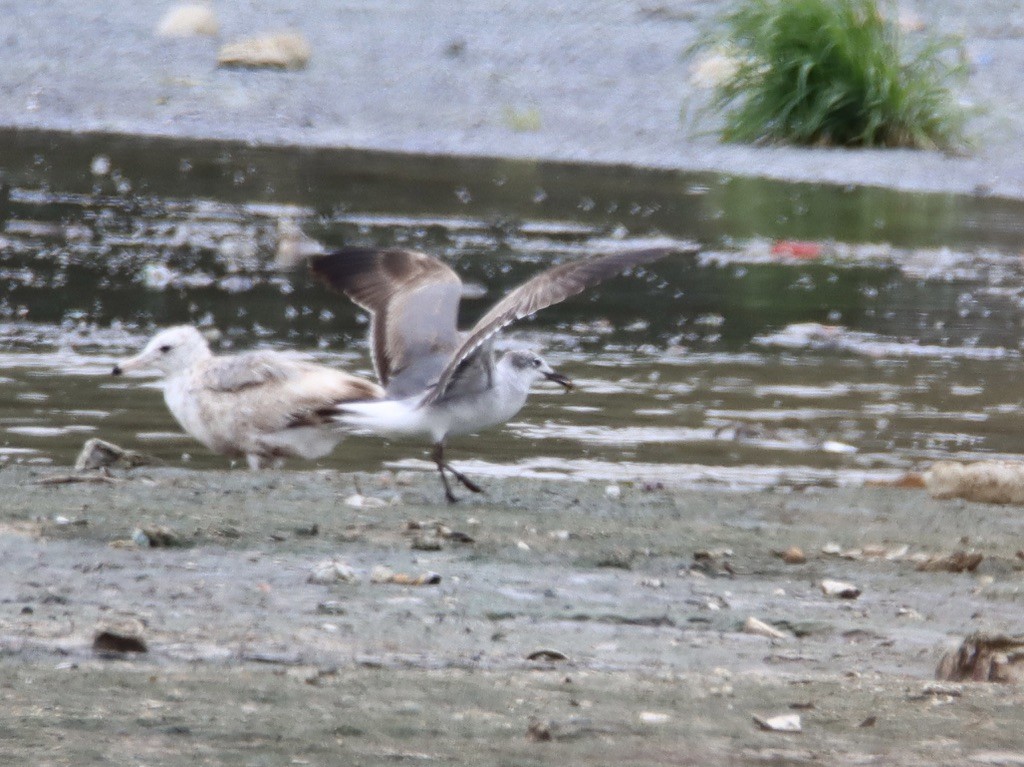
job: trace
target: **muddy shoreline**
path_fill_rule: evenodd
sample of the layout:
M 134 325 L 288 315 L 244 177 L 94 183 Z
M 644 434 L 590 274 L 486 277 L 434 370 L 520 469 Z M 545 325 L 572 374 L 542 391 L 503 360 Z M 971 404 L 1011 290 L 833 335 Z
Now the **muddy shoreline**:
M 85 764 L 118 759 L 150 764 L 327 763 L 344 757 L 366 765 L 410 759 L 452 764 L 553 763 L 678 764 L 684 762 L 952 764 L 1020 757 L 1021 691 L 1012 685 L 933 683 L 937 660 L 969 632 L 1018 630 L 1019 549 L 1014 509 L 930 500 L 919 491 L 866 488 L 745 493 L 622 484 L 617 498 L 600 483 L 487 478 L 488 496 L 452 507 L 442 504 L 435 477 L 426 472 L 353 475 L 324 471 L 262 473 L 139 469 L 104 483 L 40 485 L 63 470 L 8 466 L 0 471 L 5 504 L 0 515 L 0 648 L 7 674 L 0 688 L 6 751 L 16 763 Z M 105 659 L 91 648 L 98 627 L 127 620 L 140 626 L 148 652 Z M 966 548 L 985 556 L 976 573 L 920 572 L 915 566 L 921 555 Z M 800 713 L 803 732 L 789 735 L 761 731 L 750 717 Z M 330 559 L 350 566 L 357 582 L 310 583 L 312 569 Z M 373 582 L 374 567 L 404 574 L 438 573 L 440 584 L 418 586 Z M 818 585 L 825 577 L 850 581 L 863 591 L 855 601 L 824 596 Z M 140 548 L 137 529 L 171 530 L 179 546 Z M 775 640 L 742 630 L 752 615 L 786 635 Z M 808 554 L 806 564 L 785 564 L 777 554 L 794 545 Z M 843 554 L 823 553 L 836 543 Z
M 971 114 L 967 131 L 974 145 L 961 157 L 909 151 L 834 151 L 722 145 L 713 137 L 714 120 L 703 113 L 709 93 L 694 82 L 692 44 L 708 32 L 721 3 L 597 3 L 583 14 L 572 4 L 477 2 L 454 13 L 448 6 L 409 6 L 398 11 L 390 3 L 362 2 L 293 4 L 277 0 L 255 7 L 241 0 L 225 0 L 215 5 L 221 33 L 215 38 L 160 39 L 154 32 L 168 4 L 113 2 L 94 8 L 64 1 L 45 4 L 11 4 L 0 76 L 0 127 L 241 141 L 262 145 L 345 148 L 463 157 L 497 157 L 710 172 L 793 181 L 876 186 L 902 190 L 1024 198 L 1024 121 L 1017 106 L 1024 100 L 1024 87 L 1018 74 L 1024 62 L 1024 33 L 1012 5 L 902 2 L 898 11 L 912 29 L 961 39 L 959 56 L 969 72 L 957 95 Z M 215 64 L 219 45 L 241 37 L 283 29 L 297 30 L 306 37 L 313 52 L 307 69 L 283 72 L 218 69 Z

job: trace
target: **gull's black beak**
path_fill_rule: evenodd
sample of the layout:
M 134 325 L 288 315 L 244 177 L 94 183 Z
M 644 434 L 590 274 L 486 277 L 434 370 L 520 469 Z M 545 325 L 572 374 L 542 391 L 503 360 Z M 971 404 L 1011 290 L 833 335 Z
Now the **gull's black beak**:
M 123 372 L 120 366 L 116 364 L 112 370 L 112 375 L 117 376 L 122 374 Z
M 570 379 L 563 375 L 553 371 L 544 373 L 545 378 L 562 386 L 568 391 L 572 390 L 574 388 L 574 384 Z

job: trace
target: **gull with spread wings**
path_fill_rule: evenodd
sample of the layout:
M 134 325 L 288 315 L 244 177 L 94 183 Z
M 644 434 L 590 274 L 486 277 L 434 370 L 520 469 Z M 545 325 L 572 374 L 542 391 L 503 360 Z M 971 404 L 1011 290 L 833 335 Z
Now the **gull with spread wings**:
M 444 263 L 423 253 L 404 249 L 350 249 L 310 258 L 312 273 L 371 313 L 370 339 L 375 369 L 386 396 L 377 401 L 339 403 L 335 420 L 346 426 L 385 435 L 425 435 L 433 441 L 432 458 L 440 474 L 448 502 L 456 502 L 446 471 L 472 492 L 483 492 L 479 486 L 444 460 L 445 437 L 471 433 L 506 422 L 524 406 L 532 383 L 545 379 L 570 389 L 573 383 L 532 352 L 516 350 L 497 356 L 494 350 L 495 335 L 508 324 L 557 303 L 623 271 L 659 260 L 671 252 L 664 248 L 623 251 L 575 260 L 549 268 L 508 293 L 467 332 L 460 332 L 456 324 L 463 287 L 459 276 Z

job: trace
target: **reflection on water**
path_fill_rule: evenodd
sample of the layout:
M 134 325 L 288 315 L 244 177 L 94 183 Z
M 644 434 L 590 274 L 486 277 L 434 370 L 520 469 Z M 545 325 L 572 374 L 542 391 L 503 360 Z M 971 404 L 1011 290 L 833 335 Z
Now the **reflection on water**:
M 0 174 L 13 186 L 0 214 L 0 461 L 70 464 L 84 439 L 96 435 L 156 455 L 169 463 L 214 468 L 228 463 L 180 435 L 151 381 L 109 377 L 115 360 L 139 350 L 155 327 L 186 321 L 219 330 L 222 350 L 265 347 L 305 349 L 319 361 L 370 376 L 364 313 L 298 274 L 279 271 L 273 263 L 280 221 L 291 221 L 325 243 L 415 246 L 441 256 L 486 294 L 463 302 L 467 325 L 506 289 L 548 264 L 601 248 L 701 240 L 706 247 L 698 257 L 671 259 L 612 282 L 515 326 L 513 342 L 536 347 L 580 384 L 569 396 L 540 386 L 526 410 L 504 429 L 452 442 L 451 457 L 478 472 L 722 483 L 739 486 L 853 481 L 955 454 L 967 458 L 1020 455 L 1019 378 L 1024 280 L 1019 222 L 1011 203 L 805 187 L 700 177 L 489 161 L 457 161 L 100 139 L 60 142 L 47 135 L 17 134 L 0 148 Z M 384 461 L 400 467 L 427 468 L 422 445 L 352 438 L 322 465 L 371 470 Z M 780 256 L 771 238 L 801 236 L 824 240 L 818 259 Z M 93 176 L 93 157 L 110 156 L 109 172 Z

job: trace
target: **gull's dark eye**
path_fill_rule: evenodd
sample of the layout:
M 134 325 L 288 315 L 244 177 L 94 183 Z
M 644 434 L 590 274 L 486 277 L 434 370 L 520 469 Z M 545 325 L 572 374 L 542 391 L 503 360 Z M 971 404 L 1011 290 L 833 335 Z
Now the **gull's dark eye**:
M 162 353 L 167 353 L 172 349 L 172 345 L 166 344 L 159 347 L 159 351 Z
M 537 368 L 539 368 L 542 364 L 542 360 L 538 358 L 534 358 L 533 361 L 533 366 Z

